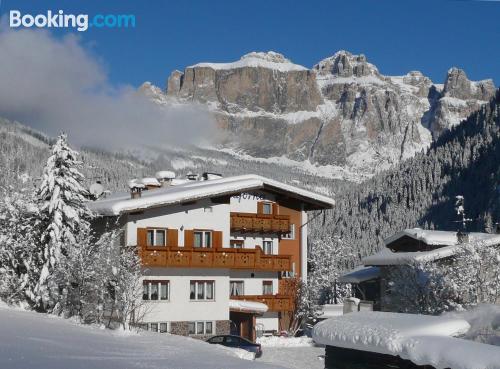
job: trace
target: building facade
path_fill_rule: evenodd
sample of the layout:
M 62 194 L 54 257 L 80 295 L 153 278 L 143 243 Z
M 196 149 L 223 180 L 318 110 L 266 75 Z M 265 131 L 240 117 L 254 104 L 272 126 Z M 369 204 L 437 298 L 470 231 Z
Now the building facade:
M 140 323 L 149 330 L 204 338 L 210 335 L 231 333 L 254 339 L 257 331 L 276 332 L 285 329 L 294 306 L 294 292 L 292 288 L 295 278 L 307 279 L 307 211 L 333 207 L 333 200 L 317 194 L 254 175 L 223 178 L 206 176 L 203 180 L 175 180 L 171 174 L 159 172 L 157 184 L 153 179 L 131 182 L 132 194 L 112 196 L 92 203 L 90 207 L 106 221 L 116 218 L 121 227 L 123 245 L 137 246 L 143 267 L 143 296 L 145 311 Z

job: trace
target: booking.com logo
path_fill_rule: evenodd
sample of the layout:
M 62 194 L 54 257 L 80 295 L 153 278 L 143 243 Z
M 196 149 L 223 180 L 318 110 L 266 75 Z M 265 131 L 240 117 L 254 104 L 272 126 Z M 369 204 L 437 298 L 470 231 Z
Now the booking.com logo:
M 23 14 L 18 10 L 11 10 L 9 18 L 10 27 L 13 28 L 23 27 L 28 28 L 34 27 L 41 28 L 74 28 L 80 32 L 87 31 L 90 27 L 101 28 L 135 28 L 136 22 L 135 15 L 113 14 L 98 14 L 91 17 L 87 14 L 65 14 L 63 10 L 56 12 L 48 10 L 46 14 L 39 14 L 35 15 L 29 14 Z

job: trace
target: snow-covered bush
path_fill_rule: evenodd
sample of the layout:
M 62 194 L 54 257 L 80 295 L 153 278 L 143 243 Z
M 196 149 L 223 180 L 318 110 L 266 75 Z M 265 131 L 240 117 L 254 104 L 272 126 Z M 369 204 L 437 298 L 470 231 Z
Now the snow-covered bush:
M 323 238 L 317 239 L 312 241 L 311 250 L 308 254 L 311 270 L 308 276 L 308 283 L 312 293 L 312 297 L 318 304 L 331 303 L 341 303 L 343 298 L 351 295 L 351 288 L 350 284 L 339 284 L 338 280 L 341 275 L 353 268 L 357 259 L 353 254 L 352 251 L 342 240 L 328 236 Z
M 37 210 L 31 197 L 31 192 L 25 189 L 17 189 L 10 187 L 8 188 L 0 188 L 0 298 L 9 303 L 18 303 L 23 301 L 33 293 L 29 285 L 28 272 L 31 268 L 37 268 L 32 262 L 33 258 L 34 241 L 33 236 L 33 226 L 34 219 L 37 214 Z
M 387 309 L 402 312 L 432 314 L 437 314 L 448 311 L 468 309 L 479 304 L 488 303 L 497 303 L 500 299 L 500 249 L 496 246 L 483 246 L 480 241 L 473 243 L 464 243 L 453 257 L 434 262 L 418 263 L 384 268 L 386 285 L 382 303 Z
M 314 321 L 318 316 L 320 312 L 320 308 L 316 301 L 315 292 L 310 286 L 298 278 L 296 278 L 290 281 L 295 292 L 294 297 L 295 295 L 294 304 L 290 324 L 288 331 L 293 336 L 302 328 L 303 328 L 308 321 Z

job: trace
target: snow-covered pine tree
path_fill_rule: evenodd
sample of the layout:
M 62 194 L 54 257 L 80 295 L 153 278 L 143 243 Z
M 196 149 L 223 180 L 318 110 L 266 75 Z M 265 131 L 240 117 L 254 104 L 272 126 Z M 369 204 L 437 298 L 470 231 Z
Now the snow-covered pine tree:
M 52 148 L 52 154 L 47 161 L 38 190 L 36 195 L 39 209 L 39 220 L 37 224 L 39 247 L 37 266 L 40 272 L 35 276 L 37 280 L 34 290 L 35 298 L 32 303 L 39 310 L 50 311 L 55 307 L 58 301 L 62 286 L 59 281 L 55 280 L 57 268 L 62 264 L 62 260 L 72 251 L 68 249 L 77 244 L 76 240 L 79 233 L 88 228 L 91 215 L 85 204 L 88 193 L 83 184 L 84 178 L 80 171 L 81 163 L 78 159 L 78 153 L 68 146 L 66 134 L 61 134 Z

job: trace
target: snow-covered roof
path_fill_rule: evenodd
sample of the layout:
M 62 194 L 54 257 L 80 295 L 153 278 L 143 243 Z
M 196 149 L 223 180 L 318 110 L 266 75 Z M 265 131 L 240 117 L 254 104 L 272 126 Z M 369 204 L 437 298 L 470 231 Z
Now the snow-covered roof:
M 261 67 L 269 69 L 276 70 L 283 72 L 294 71 L 303 71 L 308 69 L 302 66 L 293 63 L 282 55 L 272 51 L 267 52 L 252 52 L 241 57 L 241 59 L 237 61 L 228 63 L 200 63 L 187 67 L 190 68 L 201 67 L 210 68 L 216 70 L 221 70 L 234 69 L 248 67 Z
M 431 365 L 438 369 L 448 368 L 461 369 L 482 369 L 497 368 L 500 361 L 500 351 L 497 347 L 452 337 L 465 333 L 470 327 L 469 323 L 464 319 L 439 316 L 433 316 L 379 312 L 358 312 L 332 318 L 319 323 L 314 327 L 313 338 L 317 343 L 344 348 L 366 351 L 397 356 L 409 360 L 418 365 Z
M 454 245 L 458 243 L 457 235 L 456 232 L 448 231 L 428 230 L 424 230 L 420 228 L 412 228 L 410 229 L 406 229 L 393 235 L 389 237 L 384 240 L 385 244 L 387 245 L 402 237 L 407 236 L 425 243 L 428 245 Z
M 247 312 L 264 313 L 268 311 L 268 307 L 266 304 L 258 302 L 250 301 L 238 300 L 234 300 L 230 299 L 229 302 L 229 309 L 245 312 Z
M 376 266 L 402 265 L 414 262 L 427 262 L 446 258 L 455 255 L 460 249 L 462 247 L 468 244 L 478 247 L 485 247 L 497 245 L 500 245 L 500 234 L 474 233 L 469 233 L 469 242 L 460 244 L 457 240 L 454 244 L 428 251 L 406 252 L 393 252 L 386 248 L 375 254 L 362 259 L 363 265 Z M 454 232 L 445 232 L 449 234 Z
M 333 199 L 313 192 L 256 175 L 243 175 L 203 181 L 189 181 L 174 186 L 162 187 L 154 190 L 144 191 L 140 197 L 132 199 L 129 193 L 124 193 L 113 195 L 104 199 L 88 203 L 89 209 L 100 215 L 111 216 L 161 206 L 178 204 L 210 197 L 237 194 L 247 191 L 266 190 L 293 198 L 303 202 L 308 210 L 331 208 L 335 203 Z
M 145 177 L 147 178 L 142 178 L 140 181 L 140 183 L 144 184 L 146 186 L 159 186 L 161 185 L 157 179 L 152 177 Z
M 343 275 L 339 278 L 339 282 L 346 283 L 359 283 L 377 278 L 380 276 L 380 268 L 376 267 L 371 267 L 359 266 L 354 269 Z

